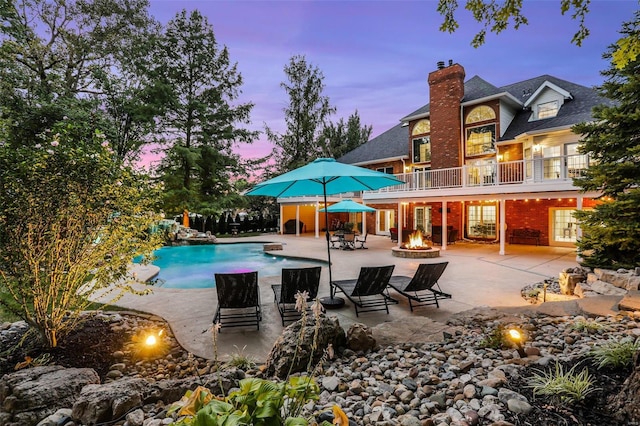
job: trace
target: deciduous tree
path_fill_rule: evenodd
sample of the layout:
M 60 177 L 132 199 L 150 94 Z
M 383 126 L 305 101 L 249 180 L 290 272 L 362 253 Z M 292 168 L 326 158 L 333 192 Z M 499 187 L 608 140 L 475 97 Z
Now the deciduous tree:
M 329 98 L 322 93 L 324 89 L 324 76 L 320 69 L 308 62 L 304 56 L 298 55 L 292 57 L 284 69 L 287 80 L 281 83 L 281 87 L 286 91 L 290 103 L 284 110 L 284 117 L 286 124 L 286 133 L 280 134 L 266 126 L 267 138 L 275 144 L 276 148 L 274 155 L 278 174 L 300 167 L 321 156 L 325 150 L 321 143 L 321 135 L 323 130 L 328 124 L 330 115 L 337 111 L 330 105 Z
M 338 158 L 361 145 L 369 140 L 372 130 L 372 126 L 362 125 L 360 117 L 357 110 L 353 114 L 348 117 L 346 124 L 342 117 L 337 123 L 328 123 L 322 132 L 321 141 L 324 151 L 323 155 L 327 157 Z
M 86 125 L 64 120 L 37 136 L 37 140 L 22 145 L 0 142 L 0 273 L 0 304 L 29 323 L 50 347 L 55 347 L 78 323 L 80 313 L 88 307 L 92 296 L 103 295 L 105 302 L 112 301 L 124 292 L 133 289 L 124 280 L 129 266 L 136 255 L 148 255 L 161 244 L 160 235 L 149 232 L 160 217 L 154 213 L 157 209 L 158 192 L 145 176 L 139 175 L 116 158 L 103 134 Z M 0 141 L 4 141 L 7 135 L 0 133 Z

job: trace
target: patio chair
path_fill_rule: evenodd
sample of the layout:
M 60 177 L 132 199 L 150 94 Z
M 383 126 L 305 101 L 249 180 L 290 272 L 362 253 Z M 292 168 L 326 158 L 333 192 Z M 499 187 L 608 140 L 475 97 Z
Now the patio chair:
M 447 262 L 440 262 L 442 263 L 420 264 L 413 277 L 403 276 L 392 276 L 389 281 L 389 286 L 402 295 L 408 298 L 411 311 L 413 311 L 414 306 L 419 306 L 435 304 L 439 309 L 439 299 L 447 299 L 452 297 L 451 294 L 445 293 L 441 291 L 438 281 L 449 263 Z
M 355 248 L 355 234 L 353 233 L 345 233 L 342 238 L 342 249 L 345 250 L 354 250 Z
M 358 279 L 340 280 L 334 281 L 330 283 L 331 297 L 333 297 L 337 289 L 341 291 L 355 306 L 356 316 L 361 312 L 380 310 L 385 310 L 389 314 L 388 303 L 398 303 L 388 295 L 386 289 L 393 271 L 394 265 L 389 266 L 371 267 L 361 267 Z
M 337 232 L 330 236 L 331 249 L 332 248 L 340 248 L 342 244 L 342 238 L 343 234 Z
M 274 300 L 276 304 L 282 320 L 283 327 L 286 321 L 295 321 L 300 317 L 300 313 L 295 308 L 297 292 L 308 291 L 308 302 L 312 302 L 317 296 L 321 272 L 321 266 L 316 267 L 298 268 L 282 268 L 281 284 L 271 285 L 274 295 Z
M 367 247 L 365 247 L 367 236 L 369 234 L 365 233 L 364 236 L 360 236 L 360 235 L 355 237 L 355 245 L 359 244 L 360 245 L 355 248 L 362 249 L 367 249 Z
M 242 273 L 215 273 L 216 288 L 218 297 L 218 305 L 213 320 L 214 323 L 220 323 L 222 327 L 231 327 L 255 325 L 258 330 L 262 315 L 258 285 L 258 271 Z

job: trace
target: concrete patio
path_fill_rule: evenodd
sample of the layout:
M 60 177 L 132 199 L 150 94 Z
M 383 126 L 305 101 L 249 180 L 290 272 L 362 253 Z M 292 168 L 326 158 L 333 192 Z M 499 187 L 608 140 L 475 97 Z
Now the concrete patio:
M 577 266 L 575 250 L 567 248 L 515 245 L 507 245 L 507 255 L 499 256 L 497 245 L 461 242 L 448 246 L 437 259 L 405 259 L 392 256 L 391 249 L 394 245 L 387 236 L 368 236 L 367 249 L 350 251 L 331 249 L 333 279 L 356 278 L 361 266 L 395 265 L 394 275 L 412 275 L 420 262 L 429 263 L 444 261 L 450 262 L 439 283 L 444 291 L 452 294 L 452 299 L 441 301 L 439 309 L 434 306 L 421 307 L 411 312 L 405 298 L 399 297 L 400 304 L 390 306 L 390 313 L 381 312 L 363 313 L 357 319 L 353 307 L 348 301 L 343 308 L 327 311 L 328 315 L 335 315 L 346 330 L 354 321 L 373 326 L 391 322 L 401 322 L 404 326 L 398 336 L 398 342 L 419 338 L 429 320 L 444 322 L 453 314 L 480 306 L 510 308 L 529 305 L 520 295 L 520 291 L 525 285 L 539 282 L 546 278 L 556 277 L 562 269 Z M 117 302 L 118 306 L 154 314 L 163 318 L 169 323 L 176 338 L 185 349 L 200 357 L 214 359 L 214 348 L 210 329 L 217 301 L 215 288 L 183 290 L 146 286 L 152 289 L 152 294 L 141 296 L 127 294 Z M 218 338 L 218 359 L 224 359 L 232 354 L 240 352 L 258 361 L 264 361 L 274 342 L 283 330 L 278 312 L 273 302 L 271 284 L 278 283 L 279 277 L 259 276 L 263 317 L 259 330 L 223 329 Z M 279 255 L 313 258 L 326 261 L 327 257 L 326 244 L 323 237 L 283 235 L 267 235 L 259 237 L 240 238 L 223 242 L 281 242 L 284 250 L 273 252 Z M 327 266 L 323 266 L 319 293 L 320 297 L 329 296 L 329 275 Z M 150 269 L 142 267 L 135 270 L 139 278 L 151 273 Z

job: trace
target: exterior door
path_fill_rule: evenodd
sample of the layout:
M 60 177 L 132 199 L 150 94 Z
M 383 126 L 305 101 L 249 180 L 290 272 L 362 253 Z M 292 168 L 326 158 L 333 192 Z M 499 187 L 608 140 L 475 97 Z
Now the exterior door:
M 395 211 L 391 209 L 387 210 L 382 210 L 376 211 L 376 234 L 381 235 L 390 235 L 389 229 L 394 226 L 395 222 Z
M 552 208 L 550 211 L 550 239 L 549 244 L 553 246 L 574 246 L 577 239 L 577 221 L 573 216 L 574 209 L 570 208 Z
M 414 212 L 414 229 L 422 229 L 427 236 L 432 234 L 431 208 L 432 207 L 421 206 L 419 207 L 415 207 Z

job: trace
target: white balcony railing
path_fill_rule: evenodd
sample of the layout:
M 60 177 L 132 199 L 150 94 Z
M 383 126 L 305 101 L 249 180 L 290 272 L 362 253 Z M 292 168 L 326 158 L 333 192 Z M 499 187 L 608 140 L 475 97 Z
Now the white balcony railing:
M 550 157 L 516 161 L 495 163 L 480 165 L 466 165 L 454 168 L 419 171 L 395 175 L 399 179 L 405 184 L 387 187 L 375 192 L 389 192 L 427 190 L 454 188 L 507 185 L 535 183 L 554 181 L 569 181 L 575 177 L 579 177 L 589 164 L 588 156 L 583 155 L 567 155 L 569 156 Z

